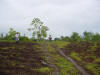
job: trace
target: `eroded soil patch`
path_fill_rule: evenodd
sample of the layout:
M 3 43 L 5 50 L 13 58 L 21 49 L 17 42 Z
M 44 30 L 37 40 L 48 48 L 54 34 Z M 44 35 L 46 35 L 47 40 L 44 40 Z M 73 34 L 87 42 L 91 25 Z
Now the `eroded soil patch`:
M 48 73 L 46 72 L 42 72 L 36 69 L 38 69 L 44 67 L 45 67 L 41 62 L 40 60 L 43 60 L 42 56 L 43 58 L 43 55 L 41 49 L 39 48 L 39 44 L 35 43 L 16 43 L 18 44 L 14 43 L 4 42 L 0 42 L 0 75 L 48 75 Z

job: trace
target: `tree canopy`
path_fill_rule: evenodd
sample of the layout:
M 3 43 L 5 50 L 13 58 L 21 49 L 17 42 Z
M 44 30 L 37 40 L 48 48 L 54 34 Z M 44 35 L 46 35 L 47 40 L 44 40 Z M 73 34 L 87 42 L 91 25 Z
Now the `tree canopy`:
M 38 18 L 34 18 L 32 21 L 31 26 L 30 24 L 31 27 L 27 29 L 30 31 L 32 31 L 32 35 L 34 39 L 38 39 L 39 40 L 43 39 L 47 37 L 47 31 L 50 29 L 46 26 L 45 26 L 43 22 Z

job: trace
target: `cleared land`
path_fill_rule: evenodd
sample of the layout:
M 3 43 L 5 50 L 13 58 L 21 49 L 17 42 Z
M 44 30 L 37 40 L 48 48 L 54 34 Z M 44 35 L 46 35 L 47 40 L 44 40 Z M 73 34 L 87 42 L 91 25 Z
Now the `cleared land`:
M 63 42 L 53 41 L 51 42 L 40 42 L 36 43 L 26 42 L 27 43 L 23 42 L 18 43 L 10 42 L 0 42 L 0 75 L 83 75 L 75 66 L 75 64 L 74 64 L 62 56 L 58 53 L 58 50 L 61 50 L 65 55 L 70 57 L 80 66 L 88 73 L 91 75 L 100 75 L 100 43 L 96 43 L 82 42 L 72 42 L 74 43 L 67 42 Z
M 18 44 L 14 43 L 4 42 L 0 42 L 0 75 L 48 75 L 48 74 L 50 70 L 50 69 L 41 63 L 41 60 L 44 60 L 44 56 L 43 56 L 41 48 L 39 44 L 35 43 L 16 43 Z
M 64 53 L 72 58 L 76 61 L 78 61 L 76 62 L 80 65 L 86 70 L 91 74 L 89 75 L 100 75 L 100 43 L 96 43 L 84 42 L 74 42 L 72 43 L 71 43 L 67 45 L 62 49 Z

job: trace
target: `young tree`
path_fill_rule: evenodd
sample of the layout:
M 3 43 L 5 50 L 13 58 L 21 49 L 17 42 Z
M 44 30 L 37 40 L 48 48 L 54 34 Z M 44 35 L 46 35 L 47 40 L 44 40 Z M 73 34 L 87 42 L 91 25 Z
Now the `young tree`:
M 72 37 L 71 35 L 71 40 L 74 41 L 81 41 L 81 38 L 77 32 L 73 32 Z
M 83 39 L 84 37 L 84 41 L 91 41 L 94 34 L 92 32 L 88 32 L 86 31 L 82 34 L 84 34 Z
M 3 39 L 6 40 L 10 39 L 9 38 L 9 36 L 7 32 Z
M 49 30 L 47 26 L 44 26 L 44 23 L 42 21 L 41 22 L 39 18 L 34 18 L 32 21 L 31 26 L 32 27 L 27 29 L 30 31 L 32 31 L 32 35 L 34 39 L 35 39 L 41 40 L 43 37 L 43 40 L 46 36 L 47 38 L 47 31 Z
M 41 34 L 42 38 L 46 38 L 47 36 L 47 31 L 49 30 L 47 26 L 42 26 L 41 29 Z
M 100 34 L 97 33 L 92 36 L 92 41 L 95 42 L 100 42 Z
M 8 40 L 10 40 L 15 37 L 16 33 L 16 31 L 12 28 L 11 27 L 8 33 Z
M 0 35 L 0 40 L 3 40 L 4 38 L 4 34 L 2 32 Z

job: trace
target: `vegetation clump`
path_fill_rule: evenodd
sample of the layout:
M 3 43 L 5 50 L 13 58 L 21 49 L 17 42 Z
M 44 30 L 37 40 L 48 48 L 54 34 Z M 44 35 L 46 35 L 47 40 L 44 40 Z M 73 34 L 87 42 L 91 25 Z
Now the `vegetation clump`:
M 85 42 L 77 42 L 71 43 L 66 46 L 65 45 L 65 49 L 64 47 L 63 50 L 65 54 L 70 56 L 74 59 L 82 66 L 89 71 L 91 75 L 99 75 L 100 73 L 100 68 L 99 70 L 100 66 L 99 67 L 100 63 L 100 53 L 99 48 L 100 50 L 100 44 L 97 42 L 87 42 L 83 41 Z

